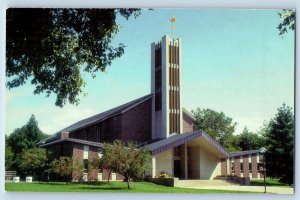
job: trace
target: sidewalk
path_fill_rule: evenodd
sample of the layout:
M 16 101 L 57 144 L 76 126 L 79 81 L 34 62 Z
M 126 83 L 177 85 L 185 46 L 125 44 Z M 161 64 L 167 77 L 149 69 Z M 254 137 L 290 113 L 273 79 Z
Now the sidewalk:
M 207 186 L 189 187 L 183 187 L 185 188 L 204 189 L 209 189 L 226 190 L 245 191 L 254 192 L 259 192 L 264 193 L 264 186 L 245 186 L 233 185 L 229 185 L 227 186 Z M 293 194 L 294 192 L 294 188 L 281 187 L 267 186 L 267 193 L 270 194 Z

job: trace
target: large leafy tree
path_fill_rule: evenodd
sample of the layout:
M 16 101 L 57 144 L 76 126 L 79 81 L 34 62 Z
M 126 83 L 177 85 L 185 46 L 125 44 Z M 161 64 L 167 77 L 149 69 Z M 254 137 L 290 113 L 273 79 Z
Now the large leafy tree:
M 56 106 L 62 106 L 67 102 L 72 104 L 76 104 L 80 101 L 78 97 L 83 91 L 82 89 L 85 83 L 82 76 L 83 72 L 90 73 L 94 78 L 98 71 L 105 71 L 115 58 L 120 57 L 124 52 L 124 43 L 112 45 L 112 39 L 120 30 L 116 20 L 117 14 L 127 19 L 133 14 L 136 18 L 140 13 L 140 9 L 29 9 L 11 8 L 7 10 L 6 61 L 7 88 L 12 88 L 24 85 L 29 78 L 35 87 L 34 94 L 46 93 L 47 97 L 54 93 L 56 96 Z
M 249 131 L 247 127 L 244 127 L 242 133 L 236 136 L 236 144 L 239 149 L 244 150 L 256 150 L 261 148 L 261 147 L 265 146 L 265 140 L 263 136 L 253 132 Z
M 269 127 L 269 131 L 266 135 L 267 152 L 266 153 L 266 163 L 267 175 L 271 177 L 278 178 L 283 182 L 291 184 L 293 183 L 294 167 L 293 160 L 294 162 L 294 116 L 292 110 L 292 108 L 284 104 L 278 110 L 278 112 L 275 117 L 275 118 L 270 121 Z
M 38 174 L 40 176 L 45 170 L 47 158 L 46 149 L 40 148 L 33 148 L 31 149 L 26 150 L 22 153 L 21 158 L 22 158 L 19 166 L 22 171 L 23 174 L 29 175 L 33 175 L 33 179 L 36 180 L 36 174 Z
M 12 151 L 10 146 L 7 143 L 7 135 L 5 135 L 5 170 L 11 170 L 12 168 L 11 169 L 13 162 L 13 155 L 14 155 Z
M 202 130 L 208 134 L 214 139 L 229 150 L 229 151 L 233 151 L 237 150 L 234 146 L 234 141 L 235 139 L 233 135 L 235 128 L 237 124 L 236 122 L 233 122 L 233 119 L 227 116 L 222 112 L 218 112 L 211 109 L 204 109 L 197 108 L 197 109 L 192 111 L 193 114 L 196 119 L 195 125 L 196 129 L 200 129 Z
M 21 153 L 25 150 L 35 147 L 37 143 L 46 137 L 48 136 L 39 129 L 38 124 L 38 123 L 35 116 L 33 115 L 32 114 L 29 120 L 26 125 L 25 125 L 20 128 L 15 129 L 9 136 L 7 141 L 8 145 L 12 148 L 13 153 L 17 154 Z
M 32 115 L 26 125 L 25 125 L 20 128 L 15 129 L 8 137 L 6 143 L 6 144 L 11 150 L 13 154 L 13 161 L 11 167 L 11 169 L 19 172 L 23 171 L 20 168 L 20 164 L 22 161 L 22 153 L 26 150 L 33 148 L 35 148 L 37 143 L 41 141 L 43 139 L 47 137 L 47 135 L 40 130 L 38 126 L 38 123 L 34 115 Z

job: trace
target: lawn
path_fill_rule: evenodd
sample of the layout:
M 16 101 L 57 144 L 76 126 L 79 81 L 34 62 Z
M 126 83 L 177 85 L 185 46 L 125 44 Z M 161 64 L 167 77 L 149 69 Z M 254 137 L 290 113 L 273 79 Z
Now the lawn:
M 266 185 L 269 186 L 287 187 L 293 187 L 289 185 L 284 183 L 279 182 L 278 179 L 274 179 L 268 178 L 266 180 Z M 263 186 L 264 184 L 264 180 L 262 179 L 259 179 L 255 180 L 251 180 L 251 185 L 256 186 Z
M 137 182 L 131 183 L 131 188 L 129 191 L 127 188 L 127 184 L 123 182 L 112 182 L 108 183 L 104 182 L 84 183 L 70 183 L 68 184 L 60 182 L 43 182 L 41 183 L 35 182 L 33 183 L 5 183 L 5 190 L 7 191 L 22 192 L 26 191 L 27 192 L 88 192 L 111 193 L 119 193 L 123 192 L 130 193 L 249 193 L 247 192 L 236 191 L 220 190 L 198 189 L 176 188 L 163 186 L 152 183 L 146 182 Z

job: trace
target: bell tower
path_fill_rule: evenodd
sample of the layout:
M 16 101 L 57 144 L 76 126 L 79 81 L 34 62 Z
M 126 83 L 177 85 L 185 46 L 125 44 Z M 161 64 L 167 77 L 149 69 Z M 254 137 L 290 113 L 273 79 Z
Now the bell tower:
M 182 68 L 181 59 L 181 39 L 172 39 L 165 35 L 161 40 L 157 42 L 153 42 L 151 45 L 151 91 L 153 95 L 152 108 L 152 139 L 159 139 L 168 138 L 170 134 L 175 133 L 179 134 L 182 133 L 182 102 L 181 98 L 182 94 L 181 73 Z M 172 36 L 174 35 L 173 31 L 174 29 L 173 25 L 175 21 L 174 15 L 171 19 L 172 25 Z

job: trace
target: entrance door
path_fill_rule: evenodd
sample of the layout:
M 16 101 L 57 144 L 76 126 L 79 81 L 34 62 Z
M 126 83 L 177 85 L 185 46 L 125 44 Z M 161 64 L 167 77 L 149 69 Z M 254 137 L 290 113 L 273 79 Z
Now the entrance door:
M 180 160 L 174 160 L 174 177 L 180 178 L 178 177 L 180 177 L 180 171 L 181 173 L 180 166 Z

